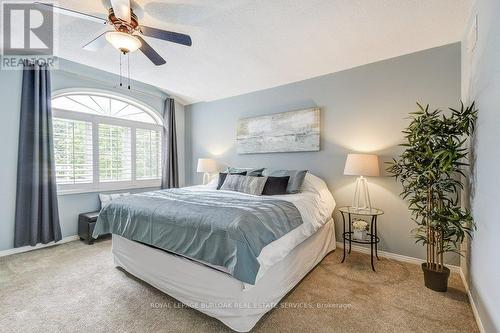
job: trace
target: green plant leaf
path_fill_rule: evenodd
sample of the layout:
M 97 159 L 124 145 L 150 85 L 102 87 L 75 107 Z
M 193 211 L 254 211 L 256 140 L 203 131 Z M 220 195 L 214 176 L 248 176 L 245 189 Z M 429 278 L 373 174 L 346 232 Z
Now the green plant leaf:
M 417 226 L 412 232 L 415 236 L 417 243 L 430 246 L 431 242 L 427 237 L 427 228 L 431 227 L 442 236 L 442 252 L 457 252 L 460 244 L 466 237 L 471 237 L 475 226 L 471 212 L 458 207 L 460 192 L 464 187 L 461 179 L 466 178 L 465 168 L 469 165 L 468 160 L 469 153 L 467 145 L 468 137 L 473 134 L 478 111 L 475 107 L 475 103 L 465 107 L 462 101 L 460 109 L 449 108 L 447 114 L 439 109 L 431 110 L 429 105 L 424 106 L 417 102 L 417 110 L 410 113 L 408 127 L 403 130 L 404 140 L 399 146 L 405 148 L 399 157 L 387 163 L 387 172 L 398 180 L 402 186 L 401 197 L 408 201 L 408 207 Z

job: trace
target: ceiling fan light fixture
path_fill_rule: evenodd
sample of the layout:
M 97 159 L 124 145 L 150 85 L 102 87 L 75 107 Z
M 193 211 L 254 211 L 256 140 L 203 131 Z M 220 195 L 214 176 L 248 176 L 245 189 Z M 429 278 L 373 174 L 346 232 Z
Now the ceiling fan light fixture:
M 105 36 L 107 41 L 111 44 L 117 49 L 124 53 L 133 52 L 140 48 L 142 45 L 141 41 L 136 37 L 130 34 L 116 31 L 108 32 Z

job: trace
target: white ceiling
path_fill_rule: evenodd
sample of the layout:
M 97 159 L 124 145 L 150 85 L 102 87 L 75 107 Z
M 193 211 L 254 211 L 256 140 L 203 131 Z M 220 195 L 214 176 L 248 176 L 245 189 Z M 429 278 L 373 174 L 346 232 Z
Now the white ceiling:
M 148 42 L 167 60 L 167 64 L 159 67 L 153 65 L 138 51 L 130 55 L 132 78 L 158 87 L 178 97 L 187 103 L 214 100 L 302 80 L 417 51 L 459 41 L 471 6 L 471 0 L 214 0 L 137 0 L 132 6 L 138 9 L 141 24 L 190 34 L 194 43 L 191 48 L 149 38 Z M 97 53 L 82 50 L 81 46 L 106 29 L 98 23 L 59 15 L 59 39 L 58 56 L 118 74 L 118 52 L 109 45 Z M 104 17 L 106 0 L 58 0 L 60 6 Z

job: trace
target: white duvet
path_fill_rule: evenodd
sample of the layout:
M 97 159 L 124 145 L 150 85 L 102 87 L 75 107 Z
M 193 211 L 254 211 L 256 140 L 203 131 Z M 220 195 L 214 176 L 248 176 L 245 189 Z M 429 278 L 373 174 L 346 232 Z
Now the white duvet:
M 273 198 L 288 201 L 294 204 L 300 212 L 303 221 L 302 225 L 263 248 L 258 258 L 260 268 L 256 278 L 256 284 L 270 267 L 284 258 L 298 245 L 313 234 L 325 223 L 331 218 L 335 205 L 335 201 L 331 193 L 328 189 L 324 181 L 314 175 L 307 173 L 300 193 L 296 194 L 276 195 L 272 196 Z M 218 179 L 216 178 L 206 185 L 192 186 L 184 189 L 191 189 L 211 191 L 216 190 Z M 245 284 L 245 289 L 251 288 L 253 285 Z M 253 195 L 245 194 L 252 197 L 259 197 Z M 216 268 L 225 271 L 223 267 Z M 263 200 L 269 196 L 262 196 Z M 232 193 L 229 191 L 223 191 L 227 193 Z

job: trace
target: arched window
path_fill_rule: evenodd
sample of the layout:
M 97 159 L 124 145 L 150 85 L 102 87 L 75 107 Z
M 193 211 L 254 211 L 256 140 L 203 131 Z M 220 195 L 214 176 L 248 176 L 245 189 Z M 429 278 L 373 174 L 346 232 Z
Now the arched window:
M 161 136 L 162 130 L 161 119 L 156 112 L 147 106 L 127 98 L 103 92 L 69 92 L 54 96 L 52 100 L 54 145 L 57 184 L 61 192 L 76 192 L 123 189 L 127 188 L 156 186 L 160 185 L 161 171 Z

